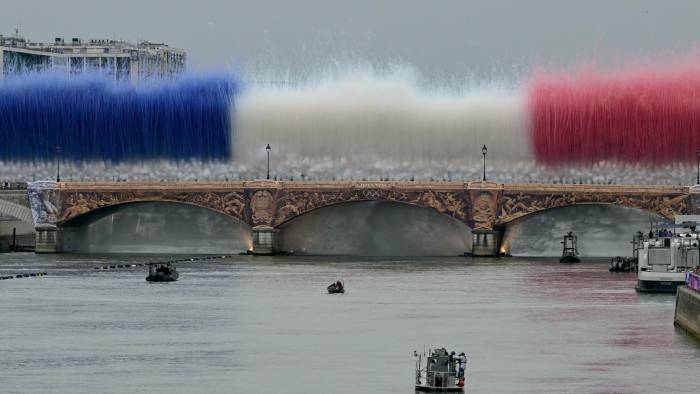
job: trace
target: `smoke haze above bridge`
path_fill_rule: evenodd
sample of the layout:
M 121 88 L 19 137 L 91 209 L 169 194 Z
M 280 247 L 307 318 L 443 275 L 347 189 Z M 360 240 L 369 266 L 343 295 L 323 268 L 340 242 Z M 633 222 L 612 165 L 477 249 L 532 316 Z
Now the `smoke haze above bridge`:
M 109 172 L 123 179 L 226 179 L 254 179 L 264 174 L 266 144 L 272 145 L 272 173 L 280 179 L 412 179 L 431 180 L 478 179 L 482 168 L 481 145 L 489 146 L 488 177 L 496 181 L 517 182 L 670 183 L 687 183 L 694 160 L 694 148 L 700 140 L 699 113 L 694 97 L 700 94 L 700 61 L 692 56 L 685 63 L 639 67 L 611 72 L 538 73 L 532 81 L 477 81 L 450 87 L 424 87 L 410 67 L 397 66 L 383 71 L 355 68 L 319 74 L 318 80 L 287 83 L 252 83 L 249 76 L 229 74 L 188 74 L 176 79 L 144 80 L 138 86 L 93 74 L 73 77 L 27 74 L 8 76 L 0 86 L 0 134 L 5 142 L 0 150 L 0 160 L 4 163 L 0 178 L 16 177 L 22 180 L 50 177 L 59 146 L 68 177 L 77 172 L 85 179 L 109 179 Z
M 696 57 L 686 55 L 697 44 L 696 16 L 700 8 L 695 2 L 660 3 L 649 0 L 609 2 L 491 1 L 446 1 L 435 4 L 418 1 L 389 0 L 379 5 L 366 1 L 331 5 L 320 0 L 243 2 L 208 1 L 173 5 L 164 1 L 99 4 L 83 0 L 68 0 L 60 4 L 44 0 L 7 0 L 0 24 L 16 28 L 29 39 L 49 40 L 56 36 L 161 41 L 187 50 L 190 70 L 235 69 L 234 77 L 247 85 L 235 95 L 220 94 L 211 80 L 223 75 L 209 72 L 209 79 L 189 77 L 204 96 L 158 81 L 162 88 L 119 97 L 68 88 L 73 101 L 56 97 L 57 82 L 51 86 L 35 84 L 34 97 L 42 97 L 41 104 L 6 87 L 0 122 L 0 179 L 29 180 L 55 177 L 55 145 L 60 145 L 66 180 L 150 179 L 253 179 L 265 175 L 265 146 L 271 143 L 271 175 L 280 179 L 363 179 L 476 180 L 482 173 L 481 145 L 488 145 L 487 178 L 505 182 L 529 182 L 686 184 L 693 180 L 697 109 L 693 104 L 700 67 Z M 587 76 L 579 71 L 581 65 L 599 65 Z M 103 83 L 103 92 L 123 89 Z M 121 125 L 103 118 L 122 117 Z M 570 97 L 586 97 L 574 104 Z M 610 92 L 625 91 L 624 98 Z M 151 15 L 162 16 L 157 24 Z M 664 103 L 677 102 L 673 109 Z

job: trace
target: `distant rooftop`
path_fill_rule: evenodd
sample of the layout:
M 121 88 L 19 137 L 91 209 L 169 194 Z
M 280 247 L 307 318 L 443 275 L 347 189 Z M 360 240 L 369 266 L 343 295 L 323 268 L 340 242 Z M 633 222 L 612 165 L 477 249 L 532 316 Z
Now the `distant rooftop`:
M 186 52 L 182 49 L 171 47 L 164 43 L 159 43 L 143 40 L 136 43 L 114 39 L 83 39 L 75 37 L 68 39 L 56 37 L 52 43 L 35 42 L 22 37 L 17 30 L 13 36 L 0 35 L 0 79 L 11 74 L 43 69 L 64 70 L 73 75 L 88 69 L 96 69 L 105 70 L 114 74 L 117 79 L 126 77 L 133 79 L 155 75 L 173 75 L 184 71 L 186 66 Z
M 7 36 L 0 34 L 0 46 L 16 48 L 22 48 L 62 53 L 68 48 L 82 47 L 86 48 L 91 47 L 95 48 L 100 47 L 104 48 L 125 49 L 162 49 L 185 54 L 184 49 L 175 48 L 163 43 L 156 43 L 145 40 L 140 41 L 135 44 L 124 40 L 110 39 L 93 39 L 85 40 L 81 38 L 74 37 L 68 40 L 62 37 L 56 37 L 52 43 L 36 42 L 29 40 L 18 34 Z

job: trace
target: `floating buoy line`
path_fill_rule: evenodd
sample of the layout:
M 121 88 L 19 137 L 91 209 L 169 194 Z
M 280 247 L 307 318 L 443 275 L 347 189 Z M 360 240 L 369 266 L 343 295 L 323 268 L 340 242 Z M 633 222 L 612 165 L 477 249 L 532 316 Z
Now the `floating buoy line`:
M 234 255 L 221 255 L 219 256 L 214 256 L 196 257 L 155 262 L 142 263 L 126 264 L 108 265 L 98 266 L 93 269 L 97 270 L 110 270 L 143 267 L 153 264 L 161 264 L 194 262 L 230 258 Z M 30 273 L 0 276 L 0 280 L 4 280 L 35 277 L 42 277 L 47 275 L 47 272 L 39 272 L 37 273 Z
M 215 256 L 197 257 L 181 259 L 177 259 L 164 261 L 157 261 L 145 263 L 128 264 L 110 265 L 97 266 L 94 270 L 110 270 L 128 268 L 133 268 L 147 266 L 151 264 L 167 264 L 180 263 L 200 261 L 230 258 L 234 255 L 222 255 L 220 256 Z
M 12 275 L 4 276 L 0 276 L 0 280 L 6 280 L 19 278 L 40 277 L 45 276 L 48 274 L 45 272 L 41 272 L 37 273 L 31 273 Z

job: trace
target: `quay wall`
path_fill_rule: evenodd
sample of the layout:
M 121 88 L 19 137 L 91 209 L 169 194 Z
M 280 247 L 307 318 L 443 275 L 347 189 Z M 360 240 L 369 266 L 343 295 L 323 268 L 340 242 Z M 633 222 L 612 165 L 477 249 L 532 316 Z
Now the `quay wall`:
M 700 340 L 700 292 L 694 290 L 686 286 L 682 286 L 677 288 L 677 293 L 674 320 L 674 325 L 681 327 L 697 339 Z

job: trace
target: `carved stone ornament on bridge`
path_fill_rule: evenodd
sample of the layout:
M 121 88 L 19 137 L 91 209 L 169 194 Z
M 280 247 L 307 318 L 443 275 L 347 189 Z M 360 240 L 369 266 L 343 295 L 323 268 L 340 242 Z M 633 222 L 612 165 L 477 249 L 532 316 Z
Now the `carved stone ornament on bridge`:
M 496 201 L 494 196 L 489 192 L 480 192 L 473 202 L 473 229 L 486 230 L 492 230 L 496 220 Z
M 266 190 L 258 190 L 252 195 L 250 204 L 251 208 L 251 217 L 254 226 L 261 225 L 270 225 L 274 216 L 275 210 L 275 203 L 272 194 Z
M 245 201 L 242 192 L 200 192 L 190 193 L 182 191 L 136 191 L 132 192 L 110 191 L 61 191 L 61 208 L 58 222 L 62 223 L 99 208 L 128 203 L 148 201 L 177 202 L 190 204 L 217 211 L 245 222 Z
M 283 192 L 277 201 L 278 210 L 274 222 L 276 226 L 312 210 L 336 204 L 357 201 L 390 201 L 408 204 L 421 207 L 430 208 L 453 217 L 465 223 L 468 221 L 469 201 L 466 192 L 403 191 L 390 189 L 356 189 L 320 192 L 304 191 L 297 191 Z
M 36 227 L 49 226 L 55 226 L 57 222 L 59 214 L 59 203 L 57 187 L 57 183 L 52 181 L 38 181 L 28 183 L 28 196 L 35 228 Z
M 573 192 L 574 193 L 529 194 L 521 193 L 504 195 L 500 213 L 498 223 L 506 223 L 531 213 L 551 208 L 580 204 L 608 204 L 640 209 L 652 212 L 669 219 L 673 219 L 675 215 L 687 213 L 687 203 L 688 195 L 663 196 L 655 195 L 631 195 L 625 194 Z
M 363 197 L 367 200 L 379 200 L 384 195 L 384 191 L 383 190 L 373 189 L 366 189 L 362 190 L 362 192 Z

